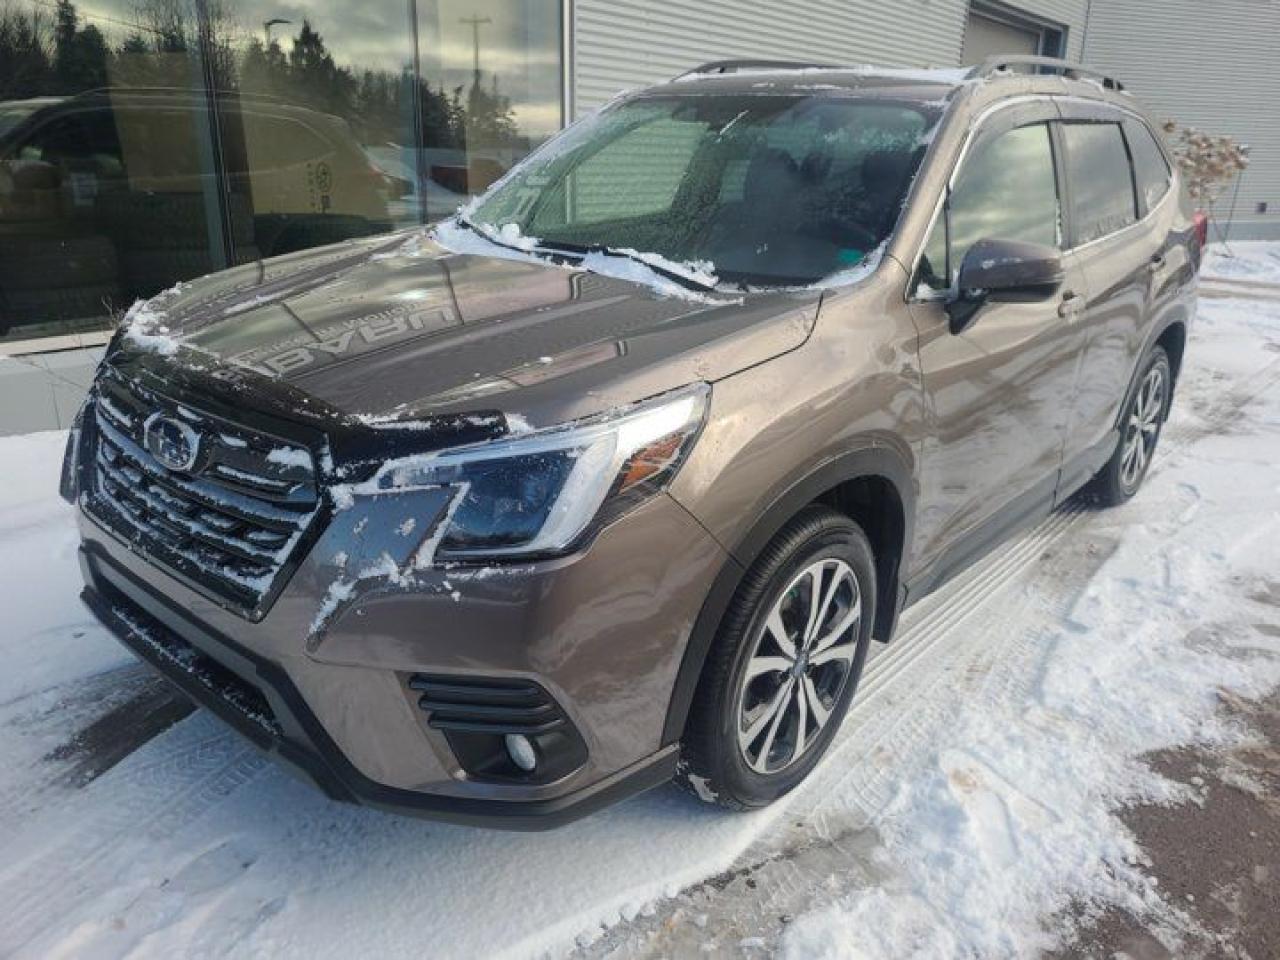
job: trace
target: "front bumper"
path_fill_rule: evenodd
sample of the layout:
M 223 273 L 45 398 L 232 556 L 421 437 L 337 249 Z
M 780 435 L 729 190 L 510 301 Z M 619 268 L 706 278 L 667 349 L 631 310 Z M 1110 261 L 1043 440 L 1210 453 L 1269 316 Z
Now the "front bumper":
M 664 783 L 675 773 L 679 745 L 670 744 L 642 759 L 570 792 L 533 799 L 501 799 L 490 796 L 440 795 L 390 786 L 369 778 L 353 765 L 323 726 L 283 667 L 193 619 L 178 605 L 163 598 L 92 542 L 81 548 L 80 559 L 86 585 L 81 597 L 95 615 L 123 644 L 182 691 L 334 799 L 450 822 L 519 830 L 549 829 L 572 821 L 619 800 Z

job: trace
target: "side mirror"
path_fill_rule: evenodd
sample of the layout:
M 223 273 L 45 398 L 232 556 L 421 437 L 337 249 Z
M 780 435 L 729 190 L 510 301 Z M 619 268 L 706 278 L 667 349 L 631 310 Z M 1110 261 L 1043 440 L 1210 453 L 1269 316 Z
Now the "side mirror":
M 1046 300 L 1056 293 L 1064 280 L 1060 251 L 1041 244 L 1009 240 L 981 239 L 969 249 L 962 260 L 958 277 L 958 293 L 945 304 L 952 334 L 958 334 L 971 325 L 982 306 L 989 302 L 1031 303 Z

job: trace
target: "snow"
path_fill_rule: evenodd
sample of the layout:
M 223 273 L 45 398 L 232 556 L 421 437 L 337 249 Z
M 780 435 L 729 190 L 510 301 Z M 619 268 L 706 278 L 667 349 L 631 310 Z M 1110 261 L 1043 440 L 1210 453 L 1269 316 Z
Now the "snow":
M 873 274 L 880 264 L 887 246 L 887 239 L 870 252 L 856 264 L 843 270 L 838 271 L 811 285 L 810 289 L 821 290 L 835 289 L 852 285 L 861 281 Z
M 298 468 L 312 470 L 312 457 L 309 451 L 301 447 L 277 446 L 267 452 L 266 457 L 268 462 L 281 466 Z
M 1265 599 L 1280 568 L 1280 297 L 1205 297 L 1190 343 L 1174 412 L 1147 485 L 1129 505 L 1106 512 L 1070 506 L 999 548 L 976 568 L 907 612 L 897 642 L 877 651 L 834 750 L 809 781 L 775 807 L 744 815 L 713 809 L 666 787 L 549 834 L 512 834 L 448 826 L 335 804 L 289 776 L 202 710 L 160 734 L 86 787 L 68 785 L 50 752 L 98 716 L 134 661 L 80 606 L 74 511 L 55 496 L 65 433 L 0 438 L 6 480 L 0 487 L 0 757 L 0 956 L 243 956 L 526 957 L 643 953 L 646 924 L 687 933 L 710 952 L 801 957 L 1023 957 L 1054 943 L 1069 902 L 1091 913 L 1115 903 L 1177 922 L 1180 909 L 1144 877 L 1141 853 L 1113 811 L 1127 799 L 1180 799 L 1188 789 L 1163 780 L 1138 759 L 1146 751 L 1184 743 L 1227 744 L 1240 735 L 1215 712 L 1220 688 L 1253 697 L 1280 683 L 1277 607 Z M 1233 244 L 1234 259 L 1215 249 L 1207 262 L 1212 275 L 1275 282 L 1279 248 Z M 795 844 L 842 852 L 829 838 L 852 833 L 868 838 L 856 880 L 830 869 L 802 871 Z M 765 876 L 773 863 L 787 879 L 783 886 L 733 894 L 719 878 L 745 865 Z M 681 892 L 698 884 L 714 891 L 709 906 L 680 918 Z M 795 891 L 794 921 L 775 929 L 779 891 Z M 483 575 L 450 570 L 450 590 Z
M 137 300 L 126 313 L 121 322 L 124 340 L 135 348 L 165 356 L 171 356 L 178 352 L 178 342 L 171 334 L 164 322 L 163 306 L 182 293 L 185 286 L 180 283 L 148 300 Z
M 1280 244 L 1260 242 L 1233 242 L 1228 245 L 1216 244 L 1209 248 L 1202 269 L 1202 278 L 1231 281 L 1246 281 L 1260 283 L 1280 284 Z

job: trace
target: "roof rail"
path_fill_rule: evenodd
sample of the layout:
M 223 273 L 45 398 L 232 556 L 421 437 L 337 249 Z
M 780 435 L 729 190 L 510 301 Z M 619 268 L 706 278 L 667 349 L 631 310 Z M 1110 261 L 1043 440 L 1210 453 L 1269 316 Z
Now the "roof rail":
M 1058 71 L 1064 78 L 1074 80 L 1088 78 L 1100 81 L 1104 88 L 1116 91 L 1124 91 L 1124 85 L 1113 77 L 1077 62 L 1052 57 L 1028 55 L 997 55 L 988 57 L 970 71 L 969 78 L 980 78 L 989 76 L 997 72 L 1019 66 L 1029 66 Z
M 690 76 L 734 73 L 742 70 L 755 69 L 788 70 L 819 69 L 832 69 L 837 67 L 831 64 L 761 59 L 728 59 L 703 63 L 679 75 L 677 79 Z

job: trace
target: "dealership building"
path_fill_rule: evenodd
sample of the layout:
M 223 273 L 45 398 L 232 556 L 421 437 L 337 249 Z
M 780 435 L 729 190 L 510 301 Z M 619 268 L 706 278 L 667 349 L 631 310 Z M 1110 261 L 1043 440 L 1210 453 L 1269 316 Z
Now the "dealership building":
M 129 304 L 189 278 L 237 264 L 440 219 L 573 119 L 625 89 L 668 78 L 709 60 L 753 58 L 898 66 L 959 66 L 996 54 L 1040 54 L 1080 60 L 1120 79 L 1156 116 L 1250 143 L 1253 164 L 1215 205 L 1217 230 L 1235 239 L 1280 239 L 1280 6 L 1276 0 L 899 0 L 698 0 L 368 0 L 353 6 L 338 0 L 12 0 L 0 8 L 0 434 L 66 426 L 77 408 L 114 323 Z

